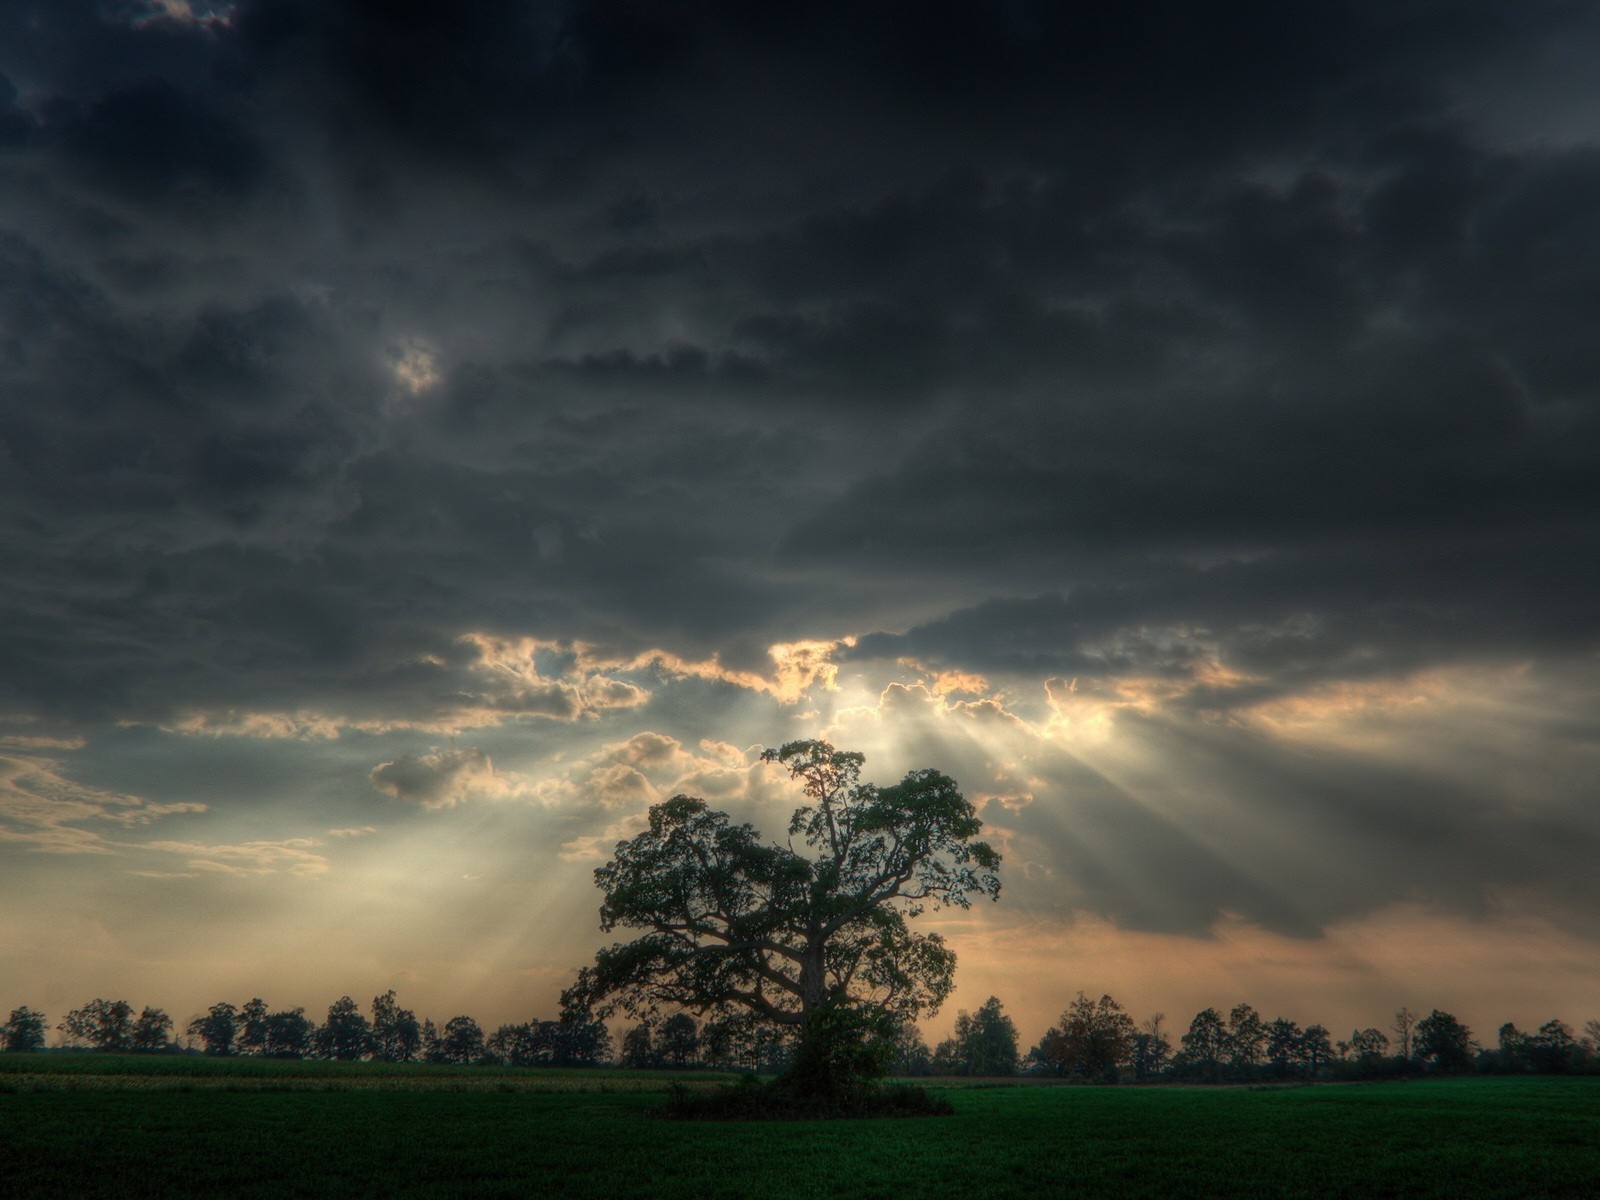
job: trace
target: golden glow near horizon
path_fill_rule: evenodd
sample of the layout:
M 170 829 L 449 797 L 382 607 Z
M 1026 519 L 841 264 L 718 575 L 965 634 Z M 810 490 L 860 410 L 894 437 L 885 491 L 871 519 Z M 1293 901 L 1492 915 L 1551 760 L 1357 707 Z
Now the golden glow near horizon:
M 641 827 L 647 807 L 679 791 L 700 795 L 778 838 L 795 797 L 789 780 L 757 757 L 762 744 L 819 735 L 867 754 L 867 777 L 887 782 L 913 766 L 936 765 L 961 781 L 1006 857 L 1002 904 L 932 916 L 961 954 L 957 997 L 930 1029 L 997 993 L 1032 1039 L 1078 990 L 1113 993 L 1136 1013 L 1164 1010 L 1171 1026 L 1201 1007 L 1239 1002 L 1330 1025 L 1376 1024 L 1397 1004 L 1452 1006 L 1475 1020 L 1589 1019 L 1600 971 L 1586 939 L 1508 888 L 1473 918 L 1396 897 L 1333 919 L 1305 917 L 1287 880 L 1317 878 L 1321 854 L 1305 833 L 1325 833 L 1330 854 L 1345 849 L 1315 810 L 1241 805 L 1227 782 L 1303 754 L 1392 756 L 1401 745 L 1419 762 L 1461 722 L 1529 710 L 1523 669 L 1438 671 L 1407 680 L 1313 689 L 1220 716 L 1181 709 L 1193 692 L 1241 680 L 1217 663 L 1184 680 L 1130 680 L 1102 690 L 1057 677 L 1029 686 L 900 662 L 851 663 L 852 638 L 773 645 L 766 676 L 652 650 L 618 655 L 590 645 L 467 634 L 458 687 L 436 710 L 393 716 L 201 713 L 151 736 L 333 754 L 348 762 L 323 789 L 328 814 L 364 813 L 347 825 L 318 819 L 319 805 L 275 809 L 273 827 L 219 795 L 204 802 L 125 793 L 73 781 L 72 762 L 90 743 L 17 730 L 0 759 L 0 838 L 59 858 L 99 858 L 92 894 L 80 894 L 32 868 L 42 887 L 7 906 L 0 956 L 14 1001 L 60 1009 L 109 992 L 180 1013 L 251 993 L 317 1010 L 334 998 L 398 988 L 407 1004 L 440 1020 L 461 1010 L 490 1023 L 552 1011 L 558 990 L 600 942 L 590 870 Z M 650 726 L 649 699 L 695 684 L 729 685 L 755 708 L 729 711 L 729 739 L 686 739 Z M 1183 881 L 1161 877 L 1162 861 L 1213 889 L 1214 915 L 1182 926 Z M 570 730 L 571 748 L 521 752 L 516 730 Z M 1542 963 L 1515 987 L 1496 985 L 1495 962 Z M 1146 903 L 1118 911 L 1119 877 Z M 450 743 L 416 746 L 418 737 L 451 731 Z

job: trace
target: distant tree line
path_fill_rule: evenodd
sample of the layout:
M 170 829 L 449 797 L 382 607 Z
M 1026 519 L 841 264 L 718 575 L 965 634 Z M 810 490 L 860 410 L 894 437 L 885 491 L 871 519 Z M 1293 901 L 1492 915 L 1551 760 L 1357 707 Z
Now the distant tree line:
M 973 1012 L 959 1011 L 952 1034 L 930 1049 L 915 1024 L 900 1024 L 883 1047 L 894 1074 L 905 1076 L 982 1076 L 1041 1075 L 1088 1083 L 1172 1081 L 1206 1083 L 1378 1078 L 1417 1074 L 1600 1074 L 1600 1021 L 1588 1021 L 1581 1036 L 1559 1019 L 1525 1032 L 1510 1022 L 1500 1026 L 1494 1047 L 1483 1046 L 1457 1017 L 1435 1008 L 1425 1017 L 1400 1008 L 1386 1031 L 1368 1026 L 1338 1040 L 1320 1023 L 1304 1027 L 1280 1016 L 1268 1022 L 1249 1004 L 1199 1011 L 1174 1043 L 1159 1012 L 1139 1025 L 1109 994 L 1093 1001 L 1080 992 L 1031 1050 L 1022 1053 L 1015 1024 L 992 995 Z M 611 1062 L 632 1069 L 714 1069 L 772 1073 L 788 1067 L 794 1038 L 764 1022 L 741 1016 L 700 1022 L 688 1011 L 627 1028 L 615 1044 L 606 1025 L 585 1011 L 568 1009 L 555 1019 L 501 1025 L 489 1034 L 469 1016 L 453 1016 L 440 1027 L 400 1006 L 393 990 L 373 998 L 369 1016 L 347 995 L 334 1002 L 319 1025 L 300 1008 L 272 1012 L 260 997 L 239 1006 L 220 1002 L 187 1023 L 183 1045 L 174 1040 L 174 1022 L 163 1010 L 98 998 L 66 1014 L 56 1027 L 68 1046 L 124 1053 L 170 1053 L 192 1049 L 209 1055 L 523 1066 L 589 1067 Z M 25 1006 L 14 1009 L 0 1031 L 0 1048 L 12 1052 L 44 1049 L 48 1025 L 45 1015 Z
M 212 1056 L 248 1055 L 269 1058 L 537 1066 L 593 1066 L 610 1060 L 612 1039 L 604 1024 L 582 1013 L 565 1012 L 557 1019 L 502 1025 L 489 1035 L 469 1016 L 455 1016 L 440 1028 L 400 1005 L 393 989 L 373 999 L 369 1017 L 349 995 L 331 1004 L 321 1025 L 307 1016 L 303 1007 L 271 1012 L 265 1001 L 256 997 L 238 1007 L 229 1002 L 216 1003 L 188 1023 L 182 1043 L 174 1039 L 174 1022 L 162 1009 L 147 1007 L 136 1015 L 130 1003 L 97 998 L 67 1014 L 56 1027 L 68 1047 L 123 1053 L 174 1053 L 193 1048 Z M 0 1030 L 0 1045 L 7 1051 L 34 1051 L 45 1047 L 47 1023 L 44 1015 L 25 1006 L 14 1010 Z
M 1097 1083 L 1168 1081 L 1217 1083 L 1394 1077 L 1413 1074 L 1520 1073 L 1600 1073 L 1600 1021 L 1589 1021 L 1581 1038 L 1561 1020 L 1550 1020 L 1529 1034 L 1510 1024 L 1501 1027 L 1497 1048 L 1484 1048 L 1454 1015 L 1436 1008 L 1423 1017 L 1404 1007 L 1395 1013 L 1388 1031 L 1373 1027 L 1352 1030 L 1348 1039 L 1337 1039 L 1320 1023 L 1303 1027 L 1283 1016 L 1267 1021 L 1249 1004 L 1235 1005 L 1226 1016 L 1213 1007 L 1197 1013 L 1175 1045 L 1164 1027 L 1164 1014 L 1156 1014 L 1139 1026 L 1110 995 L 1092 1001 L 1081 992 L 1022 1062 L 1023 1071 Z

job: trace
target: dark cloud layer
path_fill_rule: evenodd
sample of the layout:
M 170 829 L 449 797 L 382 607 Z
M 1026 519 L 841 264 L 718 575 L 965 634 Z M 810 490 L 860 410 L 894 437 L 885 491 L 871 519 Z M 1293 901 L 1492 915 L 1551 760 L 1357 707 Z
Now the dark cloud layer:
M 1591 6 L 1570 3 L 1060 4 L 384 3 L 247 0 L 234 4 L 5 0 L 0 28 L 0 713 L 78 728 L 243 713 L 327 713 L 420 727 L 472 707 L 567 719 L 644 700 L 617 680 L 536 680 L 514 694 L 487 690 L 464 633 L 579 641 L 760 669 L 768 642 L 858 635 L 853 662 L 915 661 L 1109 695 L 1127 680 L 1174 680 L 1173 719 L 1210 716 L 1323 687 L 1482 664 L 1592 665 L 1600 631 L 1600 137 L 1575 136 L 1567 113 L 1598 91 L 1547 69 L 1600 42 Z M 1217 867 L 1190 871 L 1200 923 L 1226 909 L 1301 932 L 1349 905 L 1285 913 Z M 1159 864 L 1194 848 L 1110 798 L 1086 806 Z M 411 756 L 386 764 L 390 790 L 438 803 L 460 762 Z M 1428 833 L 1473 862 L 1497 827 L 1463 818 Z M 1360 796 L 1355 766 L 1323 763 L 1307 795 Z

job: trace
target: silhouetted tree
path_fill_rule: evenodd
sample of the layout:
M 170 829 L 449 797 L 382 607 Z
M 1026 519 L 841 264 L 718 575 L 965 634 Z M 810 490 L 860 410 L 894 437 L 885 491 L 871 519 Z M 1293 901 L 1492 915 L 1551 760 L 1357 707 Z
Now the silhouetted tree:
M 239 1014 L 231 1003 L 221 1002 L 212 1006 L 206 1015 L 196 1017 L 188 1024 L 188 1033 L 200 1039 L 206 1054 L 217 1056 L 232 1055 L 234 1043 L 239 1031 Z
M 760 1071 L 775 1072 L 786 1069 L 791 1038 L 783 1028 L 768 1023 L 749 1013 L 735 1013 L 707 1022 L 702 1031 L 702 1054 L 710 1065 L 750 1072 Z
M 252 1054 L 265 1054 L 268 1035 L 268 1007 L 263 999 L 256 997 L 245 1003 L 238 1016 L 238 1037 L 239 1047 L 242 1052 Z
M 1389 1069 L 1386 1054 L 1390 1044 L 1388 1037 L 1374 1026 L 1358 1030 L 1353 1030 L 1349 1044 L 1351 1052 L 1355 1056 L 1354 1069 L 1357 1074 L 1367 1076 L 1382 1074 Z
M 1229 1064 L 1235 1076 L 1242 1079 L 1253 1077 L 1261 1060 L 1266 1038 L 1266 1028 L 1259 1015 L 1250 1004 L 1240 1003 L 1230 1011 L 1225 1046 Z
M 1227 1049 L 1227 1030 L 1220 1013 L 1215 1008 L 1207 1008 L 1194 1016 L 1188 1032 L 1180 1038 L 1181 1048 L 1173 1063 L 1186 1073 L 1210 1082 L 1216 1082 L 1220 1075 L 1220 1066 Z
M 1570 1072 L 1577 1067 L 1581 1054 L 1581 1047 L 1570 1027 L 1558 1019 L 1553 1019 L 1540 1026 L 1539 1030 L 1528 1038 L 1526 1051 L 1530 1064 L 1535 1071 L 1550 1074 L 1562 1074 Z
M 1417 1057 L 1430 1064 L 1433 1069 L 1441 1073 L 1459 1073 L 1470 1069 L 1475 1048 L 1470 1031 L 1450 1014 L 1434 1008 L 1429 1016 L 1418 1021 L 1415 1028 L 1415 1052 Z
M 1279 1017 L 1265 1025 L 1265 1056 L 1279 1078 L 1288 1078 L 1292 1067 L 1300 1060 L 1300 1048 L 1304 1033 L 1296 1022 Z
M 1032 1052 L 1033 1059 L 1053 1074 L 1084 1081 L 1115 1082 L 1118 1070 L 1131 1056 L 1136 1030 L 1132 1020 L 1110 995 L 1104 995 L 1097 1001 L 1090 1001 L 1081 990 L 1054 1026 L 1049 1029 Z
M 6 1052 L 28 1052 L 43 1049 L 45 1042 L 46 1019 L 44 1014 L 24 1006 L 11 1010 L 8 1021 L 0 1029 L 0 1043 Z
M 566 1006 L 557 1022 L 540 1022 L 551 1027 L 552 1065 L 572 1067 L 593 1067 L 607 1060 L 611 1052 L 611 1035 L 604 1023 L 585 1010 Z
M 932 1068 L 932 1054 L 921 1032 L 915 1024 L 904 1022 L 897 1025 L 891 1038 L 893 1049 L 893 1060 L 890 1070 L 893 1075 L 918 1077 L 928 1075 Z
M 480 1061 L 485 1055 L 485 1036 L 481 1028 L 470 1016 L 455 1016 L 447 1021 L 442 1034 L 437 1040 L 437 1061 L 459 1064 L 468 1064 Z
M 1412 1032 L 1417 1020 L 1416 1014 L 1404 1006 L 1395 1013 L 1392 1028 L 1398 1039 L 1398 1053 L 1402 1061 L 1409 1061 L 1412 1056 Z
M 1304 1030 L 1299 1043 L 1299 1058 L 1311 1078 L 1317 1078 L 1323 1067 L 1333 1056 L 1333 1050 L 1328 1029 L 1319 1024 L 1313 1024 Z
M 1164 1013 L 1156 1013 L 1151 1016 L 1133 1036 L 1130 1054 L 1130 1059 L 1135 1078 L 1141 1081 L 1147 1081 L 1158 1076 L 1167 1069 L 1171 1056 L 1171 1043 L 1162 1029 Z
M 537 1064 L 539 1051 L 538 1041 L 530 1024 L 502 1024 L 486 1040 L 486 1055 L 499 1065 L 522 1066 L 532 1066 Z
M 350 1061 L 359 1060 L 367 1049 L 370 1030 L 369 1024 L 351 997 L 345 995 L 329 1007 L 326 1021 L 316 1034 L 316 1051 L 321 1057 Z
M 268 1014 L 264 1021 L 264 1035 L 260 1053 L 267 1057 L 285 1059 L 301 1059 L 312 1053 L 317 1045 L 317 1030 L 313 1022 L 305 1016 L 303 1007 Z
M 643 929 L 642 937 L 601 950 L 565 998 L 580 1007 L 647 1018 L 662 1010 L 686 1009 L 720 1018 L 742 1009 L 776 1025 L 798 1030 L 800 1040 L 787 1082 L 798 1093 L 823 1094 L 849 1088 L 858 1071 L 887 1069 L 888 1056 L 867 1053 L 868 1043 L 891 1036 L 893 1024 L 938 1009 L 953 985 L 954 956 L 938 935 L 914 933 L 907 923 L 929 906 L 968 905 L 973 894 L 997 897 L 999 855 L 976 837 L 983 825 L 952 779 L 931 769 L 909 773 L 894 787 L 881 788 L 858 781 L 863 757 L 818 741 L 799 741 L 765 753 L 799 780 L 808 801 L 790 820 L 790 845 L 762 843 L 753 827 L 735 824 L 701 800 L 679 795 L 650 809 L 650 829 L 617 847 L 612 861 L 595 872 L 603 894 L 602 929 Z M 797 837 L 810 853 L 793 848 Z
M 623 1067 L 631 1069 L 649 1069 L 660 1065 L 654 1044 L 651 1028 L 648 1023 L 641 1023 L 626 1030 L 622 1037 L 620 1049 L 620 1063 Z
M 98 997 L 81 1008 L 69 1011 L 57 1028 L 73 1043 L 86 1043 L 101 1051 L 125 1051 L 129 1049 L 133 1033 L 133 1008 L 125 1001 L 107 1001 Z
M 171 1046 L 170 1038 L 173 1026 L 172 1018 L 159 1008 L 145 1007 L 135 1022 L 129 1037 L 129 1048 L 136 1052 L 148 1053 L 166 1050 Z
M 558 1020 L 502 1025 L 485 1041 L 485 1055 L 500 1064 L 519 1066 L 594 1066 L 605 1060 L 610 1050 L 609 1034 L 603 1023 L 584 1013 L 568 1011 Z
M 1358 1058 L 1378 1058 L 1385 1054 L 1390 1044 L 1389 1040 L 1383 1032 L 1373 1026 L 1359 1030 L 1353 1030 L 1349 1045 L 1352 1051 Z
M 440 1064 L 447 1061 L 441 1050 L 441 1037 L 437 1026 L 431 1018 L 423 1019 L 421 1030 L 421 1044 L 420 1053 L 423 1061 L 432 1064 Z
M 660 1027 L 656 1037 L 656 1049 L 666 1066 L 678 1069 L 686 1068 L 696 1063 L 700 1048 L 700 1030 L 697 1022 L 688 1013 L 677 1013 L 667 1018 Z
M 374 997 L 372 1004 L 372 1018 L 368 1038 L 368 1049 L 373 1059 L 385 1062 L 408 1062 L 416 1058 L 421 1045 L 421 1026 L 413 1012 L 398 1006 L 395 990 L 391 989 L 383 995 Z
M 953 1037 L 941 1043 L 934 1057 L 934 1069 L 940 1073 L 975 1076 L 1008 1076 L 1016 1073 L 1019 1061 L 1018 1039 L 1014 1023 L 1004 1014 L 999 999 L 991 996 L 974 1013 L 958 1012 Z
M 1493 1058 L 1493 1069 L 1506 1073 L 1515 1073 L 1531 1070 L 1531 1064 L 1528 1060 L 1527 1049 L 1528 1038 L 1511 1022 L 1506 1022 L 1497 1029 L 1497 1048 Z

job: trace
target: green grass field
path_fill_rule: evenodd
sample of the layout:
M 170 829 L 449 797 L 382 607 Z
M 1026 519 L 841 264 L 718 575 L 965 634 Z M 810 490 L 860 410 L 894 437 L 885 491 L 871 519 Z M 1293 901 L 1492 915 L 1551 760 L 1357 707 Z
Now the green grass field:
M 679 1123 L 652 1116 L 671 1077 L 659 1074 L 52 1055 L 0 1056 L 0 1196 L 14 1197 L 240 1196 L 902 1197 L 1078 1196 L 1137 1197 L 1594 1197 L 1600 1194 L 1600 1079 L 1474 1079 L 1262 1089 L 1015 1087 L 951 1088 L 955 1118 L 762 1123 Z

